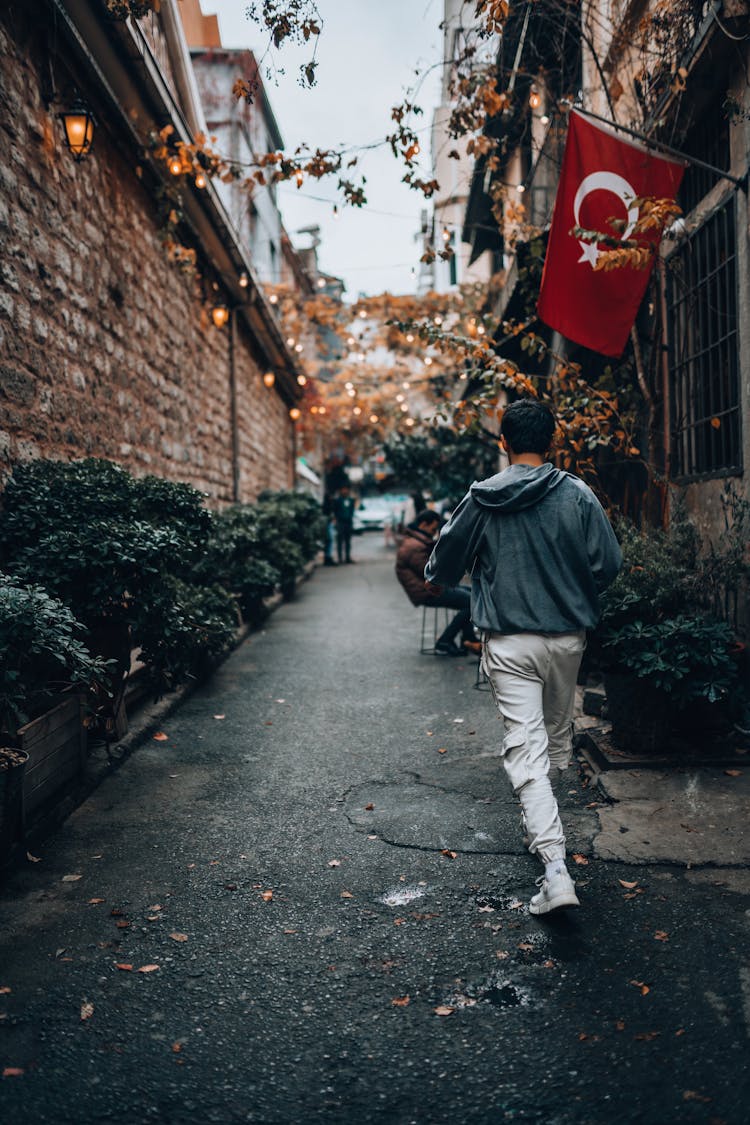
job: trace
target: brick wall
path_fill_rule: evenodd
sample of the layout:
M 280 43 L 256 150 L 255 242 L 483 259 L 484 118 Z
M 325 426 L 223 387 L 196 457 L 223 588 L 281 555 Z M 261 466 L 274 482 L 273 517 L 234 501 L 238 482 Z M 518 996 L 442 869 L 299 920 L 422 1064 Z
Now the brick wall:
M 35 30 L 33 4 L 0 16 L 0 237 L 0 481 L 16 462 L 37 457 L 72 458 L 91 454 L 116 460 L 137 473 L 149 472 L 196 485 L 218 503 L 232 500 L 232 449 L 229 385 L 229 332 L 214 328 L 197 283 L 167 262 L 158 237 L 155 201 L 137 177 L 133 157 L 103 123 L 97 128 L 92 155 L 77 165 L 62 144 L 62 124 L 43 105 L 44 48 Z M 265 388 L 248 333 L 238 326 L 236 368 L 240 431 L 240 474 L 242 499 L 251 500 L 265 487 L 290 487 L 293 477 L 293 436 L 287 408 L 276 392 Z

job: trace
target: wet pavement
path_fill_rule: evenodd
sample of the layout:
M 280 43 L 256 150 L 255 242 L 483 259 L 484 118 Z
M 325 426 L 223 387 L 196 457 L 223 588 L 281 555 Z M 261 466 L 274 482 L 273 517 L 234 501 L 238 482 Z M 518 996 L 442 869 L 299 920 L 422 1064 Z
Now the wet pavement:
M 393 555 L 374 534 L 355 540 L 359 565 L 322 570 L 164 724 L 168 739 L 142 745 L 0 891 L 0 1120 L 48 1123 L 141 1122 L 185 1123 L 495 1123 L 747 1122 L 750 1090 L 747 1061 L 750 1020 L 750 888 L 740 823 L 730 822 L 733 858 L 692 850 L 700 825 L 661 848 L 661 831 L 676 782 L 656 772 L 640 790 L 606 795 L 575 769 L 562 805 L 583 908 L 562 918 L 534 919 L 526 908 L 539 867 L 522 849 L 517 811 L 496 758 L 502 730 L 488 695 L 474 690 L 475 662 L 419 656 L 419 617 L 393 579 Z M 718 802 L 719 825 L 738 812 Z

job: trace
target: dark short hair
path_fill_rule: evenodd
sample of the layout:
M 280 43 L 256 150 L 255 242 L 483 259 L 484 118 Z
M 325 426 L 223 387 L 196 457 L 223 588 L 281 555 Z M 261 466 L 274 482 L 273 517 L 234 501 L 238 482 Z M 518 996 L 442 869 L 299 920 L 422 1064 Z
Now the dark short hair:
M 413 524 L 418 527 L 430 523 L 442 524 L 442 517 L 437 511 L 426 509 L 417 514 Z
M 510 404 L 504 411 L 501 424 L 501 435 L 506 438 L 514 454 L 530 453 L 545 454 L 550 448 L 556 427 L 556 419 L 549 406 L 535 398 L 522 398 Z

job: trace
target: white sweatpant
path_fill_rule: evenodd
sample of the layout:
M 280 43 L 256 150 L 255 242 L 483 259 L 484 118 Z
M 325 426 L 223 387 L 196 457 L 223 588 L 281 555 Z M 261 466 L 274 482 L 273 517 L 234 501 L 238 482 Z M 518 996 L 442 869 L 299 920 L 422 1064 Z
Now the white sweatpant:
M 562 634 L 512 634 L 484 633 L 482 662 L 504 724 L 503 764 L 514 791 L 521 802 L 530 850 L 546 863 L 565 856 L 565 839 L 550 778 L 550 769 L 555 779 L 569 765 L 572 743 L 572 727 L 576 680 L 585 646 L 585 631 Z

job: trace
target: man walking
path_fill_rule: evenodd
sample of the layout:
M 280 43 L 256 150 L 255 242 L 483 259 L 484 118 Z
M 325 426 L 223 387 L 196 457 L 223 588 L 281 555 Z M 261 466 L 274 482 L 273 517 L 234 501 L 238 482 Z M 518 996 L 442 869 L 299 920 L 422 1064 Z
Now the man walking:
M 503 764 L 514 791 L 519 798 L 530 852 L 538 855 L 546 868 L 530 906 L 531 914 L 544 914 L 562 907 L 580 905 L 566 865 L 565 839 L 553 788 L 570 762 L 576 678 L 585 646 L 585 630 L 596 625 L 599 617 L 598 596 L 614 579 L 621 565 L 621 551 L 606 516 L 592 491 L 580 480 L 546 462 L 556 425 L 552 411 L 539 400 L 527 398 L 512 403 L 503 414 L 500 440 L 509 458 L 509 468 L 484 481 L 474 483 L 444 528 L 425 569 L 427 584 L 453 584 L 467 571 L 472 573 L 472 619 L 483 635 L 483 665 L 504 723 Z

